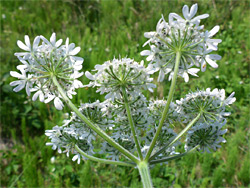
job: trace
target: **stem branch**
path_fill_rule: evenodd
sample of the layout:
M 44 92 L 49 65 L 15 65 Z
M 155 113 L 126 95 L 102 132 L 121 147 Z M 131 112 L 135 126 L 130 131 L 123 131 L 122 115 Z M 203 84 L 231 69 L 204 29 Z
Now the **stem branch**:
M 135 127 L 134 122 L 132 118 L 131 112 L 128 102 L 127 95 L 125 87 L 122 87 L 122 91 L 124 99 L 125 106 L 127 113 L 128 118 L 130 125 L 133 136 L 135 142 L 139 157 L 140 157 L 140 160 L 143 160 L 143 157 L 141 151 L 140 144 L 139 144 L 135 130 Z
M 76 145 L 75 144 L 75 148 L 79 153 L 87 158 L 91 159 L 90 160 L 102 163 L 111 164 L 125 166 L 129 166 L 134 167 L 135 165 L 136 164 L 126 162 L 116 161 L 103 159 L 99 158 L 89 155 L 83 151 Z
M 175 63 L 174 74 L 172 80 L 170 89 L 168 97 L 167 102 L 162 115 L 161 120 L 158 127 L 155 135 L 151 143 L 145 159 L 145 161 L 149 161 L 148 160 L 151 154 L 156 143 L 158 137 L 160 133 L 166 117 L 174 92 L 177 78 L 179 67 L 181 56 L 181 52 L 177 51 L 179 52 L 176 52 L 176 59 Z

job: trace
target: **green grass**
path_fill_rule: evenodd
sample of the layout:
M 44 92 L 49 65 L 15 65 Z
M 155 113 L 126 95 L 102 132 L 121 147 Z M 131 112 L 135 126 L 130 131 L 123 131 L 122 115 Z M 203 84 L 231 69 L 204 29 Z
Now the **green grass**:
M 10 77 L 9 70 L 15 70 L 19 60 L 12 54 L 21 50 L 16 45 L 17 40 L 23 40 L 26 33 L 33 39 L 38 35 L 43 35 L 48 38 L 55 31 L 58 37 L 65 40 L 68 36 L 70 41 L 81 47 L 80 56 L 84 58 L 84 71 L 92 69 L 95 64 L 100 64 L 107 60 L 120 56 L 133 58 L 137 61 L 145 59 L 138 54 L 143 50 L 142 45 L 146 40 L 143 35 L 144 32 L 155 30 L 156 25 L 162 14 L 167 18 L 170 12 L 176 12 L 181 14 L 181 9 L 185 3 L 184 0 L 172 1 L 141 1 L 137 0 L 115 1 L 48 1 L 42 0 L 40 1 L 0 1 L 1 19 L 0 51 L 1 49 L 0 88 L 1 103 L 0 108 L 1 123 L 0 130 L 1 135 L 0 146 L 1 187 L 13 186 L 18 187 L 125 187 L 136 187 L 141 184 L 137 169 L 132 169 L 128 167 L 117 167 L 88 161 L 77 164 L 63 154 L 59 154 L 50 148 L 45 146 L 47 139 L 44 134 L 44 130 L 49 129 L 56 125 L 61 125 L 64 112 L 70 112 L 66 108 L 61 113 L 49 105 L 38 102 L 33 102 L 26 96 L 25 92 L 14 93 L 8 83 L 15 79 Z M 199 6 L 198 14 L 209 13 L 210 17 L 203 22 L 207 30 L 216 25 L 220 25 L 220 30 L 216 37 L 223 39 L 218 52 L 223 58 L 218 63 L 220 68 L 216 69 L 209 68 L 205 73 L 199 73 L 200 78 L 192 78 L 188 84 L 179 79 L 175 98 L 183 97 L 188 91 L 205 88 L 225 88 L 228 95 L 235 90 L 237 100 L 229 110 L 232 114 L 227 123 L 228 132 L 226 136 L 227 143 L 223 145 L 217 152 L 210 154 L 195 153 L 166 165 L 156 165 L 151 172 L 155 187 L 245 187 L 250 186 L 250 159 L 249 145 L 250 129 L 249 115 L 250 81 L 249 77 L 250 71 L 250 52 L 249 1 L 207 1 L 198 1 Z M 79 89 L 77 96 L 73 99 L 75 103 L 94 101 L 98 99 L 102 100 L 104 96 L 100 96 L 92 89 Z M 160 85 L 153 96 L 158 97 L 166 96 L 170 83 L 166 81 Z M 51 156 L 57 156 L 54 163 L 50 162 Z M 87 84 L 87 78 L 82 78 L 83 83 Z M 190 5 L 194 2 L 189 1 L 185 4 Z

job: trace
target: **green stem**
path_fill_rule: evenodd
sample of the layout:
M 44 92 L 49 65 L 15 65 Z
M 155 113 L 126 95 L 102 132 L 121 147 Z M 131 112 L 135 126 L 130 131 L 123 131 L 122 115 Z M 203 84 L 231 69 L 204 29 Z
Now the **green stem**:
M 138 166 L 137 165 L 140 174 L 141 180 L 143 184 L 143 187 L 146 188 L 153 188 L 152 182 L 150 174 L 149 165 L 147 162 L 143 161 L 139 163 Z
M 175 63 L 174 74 L 172 80 L 170 89 L 168 97 L 167 102 L 162 115 L 161 120 L 158 127 L 155 135 L 151 143 L 145 159 L 145 161 L 149 161 L 148 160 L 151 154 L 156 143 L 158 137 L 160 133 L 166 117 L 170 104 L 171 103 L 175 88 L 177 78 L 179 67 L 181 56 L 181 52 L 177 51 L 176 54 L 176 59 Z
M 150 161 L 150 164 L 155 164 L 169 161 L 177 159 L 182 157 L 192 152 L 198 148 L 199 146 L 198 144 L 197 146 L 190 150 L 184 153 L 177 155 L 173 156 L 160 159 L 156 160 L 154 160 Z
M 201 115 L 202 114 L 198 114 L 185 128 L 186 129 L 184 129 L 177 135 L 173 141 L 165 146 L 157 152 L 152 156 L 150 157 L 149 161 L 153 159 L 168 148 L 172 146 L 177 140 L 191 128 L 199 119 Z
M 65 92 L 60 85 L 57 80 L 55 76 L 52 77 L 53 82 L 57 88 L 62 97 L 67 104 L 76 114 L 77 115 L 93 130 L 101 137 L 105 140 L 111 145 L 134 162 L 137 163 L 139 162 L 139 159 L 123 147 L 116 142 L 110 137 L 102 130 L 96 125 L 95 125 L 84 116 L 78 109 L 70 100 L 66 95 Z
M 124 99 L 125 106 L 127 114 L 131 129 L 133 136 L 136 146 L 140 159 L 141 160 L 143 160 L 143 157 L 141 151 L 140 144 L 139 144 L 135 130 L 135 127 L 134 122 L 132 118 L 131 112 L 128 102 L 127 95 L 125 87 L 122 87 L 122 91 Z
M 111 164 L 117 165 L 126 166 L 134 167 L 136 165 L 133 163 L 124 162 L 118 161 L 108 160 L 99 158 L 89 155 L 83 151 L 76 145 L 75 144 L 75 148 L 79 153 L 87 158 L 91 159 L 90 160 L 102 163 Z

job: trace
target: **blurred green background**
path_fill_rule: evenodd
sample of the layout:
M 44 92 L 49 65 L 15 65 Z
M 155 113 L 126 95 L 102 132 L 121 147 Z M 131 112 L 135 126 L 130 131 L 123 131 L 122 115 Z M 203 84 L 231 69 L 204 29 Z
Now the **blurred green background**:
M 10 77 L 9 70 L 15 70 L 19 62 L 13 53 L 21 51 L 16 44 L 17 40 L 24 41 L 24 35 L 28 34 L 32 41 L 36 35 L 43 35 L 48 39 L 54 31 L 59 39 L 69 37 L 70 41 L 81 47 L 80 56 L 84 58 L 83 71 L 90 70 L 96 65 L 118 56 L 133 58 L 137 61 L 144 59 L 139 53 L 143 50 L 142 45 L 146 40 L 143 35 L 146 32 L 155 30 L 156 25 L 162 14 L 167 18 L 170 12 L 181 14 L 182 7 L 186 4 L 190 6 L 194 3 L 198 2 L 199 7 L 198 14 L 210 13 L 210 17 L 202 22 L 208 31 L 216 25 L 220 25 L 220 30 L 216 37 L 222 39 L 218 52 L 223 58 L 218 62 L 219 68 L 215 70 L 209 67 L 205 73 L 199 72 L 199 78 L 192 78 L 187 84 L 179 78 L 175 99 L 182 97 L 190 90 L 209 88 L 225 88 L 227 96 L 235 90 L 237 100 L 228 110 L 233 114 L 228 118 L 226 138 L 227 142 L 216 152 L 209 154 L 195 153 L 166 165 L 156 165 L 151 171 L 154 187 L 250 187 L 250 156 L 249 147 L 250 125 L 249 121 L 250 113 L 249 109 L 250 87 L 249 71 L 250 67 L 250 41 L 249 37 L 250 29 L 249 25 L 250 19 L 250 1 L 187 1 L 180 0 L 164 1 L 123 0 L 115 1 L 78 1 L 74 0 L 62 1 L 18 1 L 2 0 L 0 4 L 1 27 L 0 46 L 1 54 L 0 81 L 1 111 L 0 134 L 0 151 L 1 187 L 124 187 L 140 187 L 141 183 L 137 170 L 129 168 L 82 161 L 80 165 L 68 158 L 64 154 L 60 154 L 45 146 L 47 139 L 44 134 L 45 129 L 50 129 L 56 125 L 61 125 L 63 118 L 63 113 L 70 111 L 66 108 L 60 113 L 51 105 L 38 102 L 32 102 L 23 91 L 15 94 L 8 84 L 15 79 Z M 103 99 L 91 89 L 79 89 L 78 94 L 73 100 L 77 105 L 81 102 L 93 102 L 97 99 Z M 153 95 L 160 98 L 168 93 L 169 82 L 166 81 L 159 86 Z M 86 85 L 87 79 L 83 77 L 82 81 Z M 50 160 L 54 156 L 56 160 Z

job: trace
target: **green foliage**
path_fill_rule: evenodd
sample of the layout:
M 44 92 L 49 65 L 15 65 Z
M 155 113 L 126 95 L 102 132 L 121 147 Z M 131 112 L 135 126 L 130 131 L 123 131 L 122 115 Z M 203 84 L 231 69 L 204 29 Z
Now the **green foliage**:
M 49 129 L 56 125 L 61 125 L 64 113 L 69 111 L 66 107 L 63 112 L 56 111 L 51 105 L 31 101 L 24 92 L 14 93 L 8 83 L 14 80 L 9 74 L 9 70 L 15 70 L 18 60 L 13 54 L 20 51 L 16 44 L 17 40 L 23 40 L 25 34 L 29 35 L 33 40 L 36 35 L 43 35 L 48 38 L 52 32 L 56 32 L 58 37 L 65 39 L 69 37 L 70 41 L 81 47 L 80 56 L 84 57 L 83 71 L 92 69 L 95 65 L 118 56 L 133 58 L 137 61 L 143 60 L 139 53 L 143 49 L 142 45 L 146 40 L 143 35 L 144 32 L 155 30 L 155 27 L 162 13 L 167 20 L 167 15 L 171 12 L 181 13 L 181 7 L 185 4 L 190 5 L 194 2 L 181 0 L 177 1 L 138 1 L 134 0 L 118 1 L 80 1 L 76 0 L 60 1 L 0 1 L 1 22 L 0 49 L 1 53 L 0 60 L 0 97 L 1 101 L 0 108 L 0 131 L 1 135 L 0 144 L 0 155 L 1 159 L 0 168 L 0 187 L 107 187 L 136 187 L 141 186 L 138 170 L 129 168 L 81 161 L 80 165 L 72 161 L 72 154 L 69 159 L 63 154 L 59 154 L 44 145 L 47 141 L 44 135 L 44 130 Z M 225 88 L 227 95 L 235 90 L 237 101 L 229 110 L 232 114 L 227 124 L 228 132 L 226 136 L 227 143 L 217 152 L 210 154 L 195 153 L 178 160 L 162 165 L 155 165 L 151 172 L 153 182 L 156 187 L 231 187 L 250 186 L 249 178 L 250 174 L 249 121 L 250 81 L 249 74 L 250 61 L 249 18 L 249 1 L 210 1 L 206 0 L 199 2 L 198 13 L 209 13 L 211 17 L 203 22 L 207 29 L 211 29 L 215 24 L 221 26 L 219 34 L 215 36 L 223 41 L 219 46 L 219 53 L 223 58 L 218 63 L 220 68 L 216 69 L 209 68 L 205 73 L 199 73 L 200 78 L 191 78 L 188 85 L 179 78 L 175 99 L 182 97 L 190 90 L 209 88 Z M 78 89 L 78 94 L 73 100 L 75 104 L 103 99 L 92 89 Z M 161 98 L 168 93 L 169 81 L 164 81 L 153 94 L 148 94 L 148 97 L 157 97 Z M 83 84 L 87 84 L 88 79 L 82 77 Z M 55 162 L 51 162 L 52 156 L 55 156 Z

